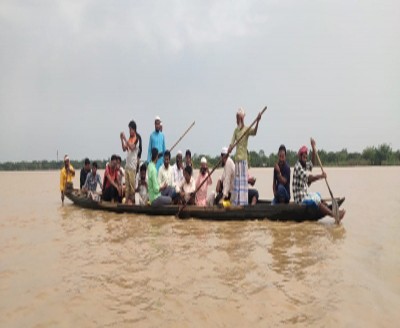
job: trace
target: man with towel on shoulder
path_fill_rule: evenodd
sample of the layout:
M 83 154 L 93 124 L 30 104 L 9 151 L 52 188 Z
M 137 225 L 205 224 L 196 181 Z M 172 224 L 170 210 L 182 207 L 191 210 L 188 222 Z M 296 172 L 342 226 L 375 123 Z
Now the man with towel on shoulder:
M 234 131 L 230 146 L 228 152 L 229 154 L 232 150 L 233 146 L 235 142 L 242 138 L 237 144 L 236 148 L 235 161 L 235 174 L 233 199 L 233 205 L 248 205 L 248 162 L 247 164 L 248 156 L 247 146 L 248 144 L 248 139 L 250 135 L 254 136 L 257 134 L 258 126 L 259 122 L 261 118 L 261 113 L 258 114 L 256 124 L 254 128 L 250 129 L 248 133 L 243 137 L 248 128 L 244 124 L 245 112 L 243 108 L 239 108 L 237 112 L 236 117 L 237 126 Z

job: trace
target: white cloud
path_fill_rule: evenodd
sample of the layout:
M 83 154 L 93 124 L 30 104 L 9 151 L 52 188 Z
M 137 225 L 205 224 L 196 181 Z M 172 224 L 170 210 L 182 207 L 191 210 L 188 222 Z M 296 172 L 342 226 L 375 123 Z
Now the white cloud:
M 67 23 L 71 33 L 78 33 L 82 35 L 86 43 L 89 39 L 93 41 L 111 41 L 121 44 L 133 43 L 138 46 L 147 47 L 169 53 L 177 53 L 188 47 L 198 48 L 211 43 L 216 43 L 231 38 L 242 38 L 254 35 L 264 30 L 262 26 L 267 22 L 267 18 L 264 6 L 259 6 L 263 2 L 255 1 L 169 1 L 123 2 L 123 6 L 118 2 L 87 1 L 68 2 L 64 1 L 59 1 L 59 15 Z

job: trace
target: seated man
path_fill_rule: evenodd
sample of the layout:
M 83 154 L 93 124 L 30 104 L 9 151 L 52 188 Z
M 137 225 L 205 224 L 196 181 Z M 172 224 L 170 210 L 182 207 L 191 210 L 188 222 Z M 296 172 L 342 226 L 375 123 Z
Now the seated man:
M 176 188 L 180 183 L 183 179 L 183 165 L 182 152 L 180 151 L 179 150 L 176 156 L 176 162 L 173 166 L 173 186 Z
M 189 166 L 193 168 L 192 160 L 191 151 L 188 149 L 187 148 L 185 155 L 185 162 L 184 167 Z
M 221 161 L 223 169 L 223 173 L 221 179 L 218 180 L 216 188 L 216 193 L 215 200 L 213 196 L 212 199 L 214 199 L 214 204 L 219 204 L 222 198 L 228 206 L 234 189 L 235 165 L 235 164 L 228 154 L 228 148 L 223 146 L 221 153 Z
M 195 204 L 194 193 L 196 189 L 195 182 L 195 181 L 192 176 L 192 167 L 190 166 L 186 166 L 184 170 L 184 178 L 181 182 L 179 186 L 179 191 L 180 197 L 179 202 L 183 204 L 193 205 Z
M 207 161 L 205 157 L 201 157 L 201 165 L 199 174 L 196 180 L 195 186 L 197 191 L 195 201 L 196 199 L 196 205 L 199 206 L 206 206 L 207 202 L 207 192 L 208 186 L 212 184 L 212 180 L 210 175 L 209 177 L 209 170 L 207 165 Z
M 87 157 L 84 161 L 84 167 L 81 169 L 80 174 L 80 189 L 82 189 L 84 184 L 85 184 L 86 178 L 90 171 L 90 161 Z
M 249 188 L 248 191 L 248 203 L 251 205 L 255 205 L 258 201 L 259 197 L 259 193 L 257 189 L 253 188 Z M 257 179 L 252 176 L 251 177 L 248 173 L 248 184 L 254 187 L 256 180 Z
M 298 152 L 299 161 L 294 165 L 293 180 L 293 194 L 295 203 L 300 204 L 302 203 L 308 206 L 314 206 L 319 207 L 324 214 L 329 216 L 334 217 L 333 213 L 329 207 L 322 202 L 320 193 L 310 192 L 308 190 L 308 186 L 315 181 L 326 178 L 326 172 L 319 175 L 312 175 L 306 171 L 311 171 L 315 162 L 315 141 L 311 137 L 312 155 L 312 162 L 307 161 L 308 155 L 308 150 L 306 146 L 302 146 Z M 340 221 L 344 217 L 345 211 L 340 209 L 339 214 Z
M 83 191 L 88 193 L 88 197 L 90 197 L 95 200 L 98 200 L 98 197 L 94 196 L 96 195 L 97 184 L 99 183 L 101 190 L 102 188 L 102 184 L 100 175 L 97 172 L 97 162 L 93 162 L 92 165 L 92 172 L 87 175 L 86 180 L 83 186 Z
M 112 155 L 110 163 L 106 167 L 104 177 L 103 191 L 102 198 L 105 201 L 110 201 L 117 202 L 121 198 L 122 194 L 122 187 L 120 183 L 120 179 L 118 178 L 117 157 L 116 155 Z
M 151 206 L 157 207 L 158 206 L 168 205 L 172 202 L 172 198 L 168 196 L 161 195 L 161 191 L 166 188 L 166 184 L 160 188 L 158 181 L 156 164 L 158 159 L 158 152 L 157 148 L 152 148 L 151 153 L 151 161 L 148 166 L 148 187 L 149 199 Z
M 75 171 L 72 165 L 68 156 L 69 155 L 65 155 L 64 158 L 64 167 L 61 169 L 60 174 L 60 188 L 62 204 L 64 203 L 64 197 L 65 193 L 73 188 L 72 183 L 75 176 Z
M 161 191 L 162 196 L 169 196 L 173 198 L 174 198 L 175 194 L 175 189 L 173 181 L 174 172 L 172 167 L 170 164 L 170 153 L 167 149 L 164 154 L 164 161 L 163 165 L 159 168 L 158 175 L 158 182 L 160 186 L 166 185 L 166 188 Z
M 278 152 L 278 162 L 274 165 L 273 184 L 273 188 L 274 198 L 271 204 L 285 203 L 289 203 L 290 197 L 290 168 L 286 161 L 286 149 L 284 145 L 280 145 Z
M 137 201 L 135 201 L 136 204 L 143 205 L 147 205 L 148 203 L 149 198 L 148 191 L 148 186 L 146 174 L 147 172 L 147 167 L 145 163 L 143 163 L 140 167 L 139 176 L 136 180 L 136 184 L 135 191 L 137 193 L 138 197 Z

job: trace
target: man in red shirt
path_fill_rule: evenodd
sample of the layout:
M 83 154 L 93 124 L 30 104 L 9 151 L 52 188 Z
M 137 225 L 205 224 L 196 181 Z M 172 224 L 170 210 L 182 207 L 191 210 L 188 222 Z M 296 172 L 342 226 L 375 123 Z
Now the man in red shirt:
M 106 166 L 104 177 L 104 182 L 103 186 L 104 186 L 102 197 L 103 201 L 118 201 L 122 194 L 122 187 L 120 183 L 118 178 L 117 159 L 117 155 L 112 155 L 111 159 L 110 164 Z

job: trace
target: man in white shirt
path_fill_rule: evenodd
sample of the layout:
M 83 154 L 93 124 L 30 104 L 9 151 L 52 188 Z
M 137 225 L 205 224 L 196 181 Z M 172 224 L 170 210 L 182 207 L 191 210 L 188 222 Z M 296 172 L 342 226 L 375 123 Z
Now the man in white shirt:
M 122 177 L 126 182 L 126 188 L 125 192 L 126 196 L 126 203 L 130 205 L 134 204 L 135 198 L 135 180 L 137 172 L 138 157 L 139 147 L 137 146 L 139 141 L 136 131 L 136 124 L 133 120 L 128 123 L 129 131 L 129 140 L 122 131 L 120 135 L 122 150 L 127 152 L 126 166 L 125 173 L 122 167 L 120 168 L 122 172 Z M 122 185 L 123 185 L 125 181 L 122 181 Z
M 214 204 L 218 204 L 221 199 L 227 201 L 231 200 L 234 188 L 235 168 L 235 164 L 228 154 L 228 147 L 223 147 L 221 152 L 222 166 L 224 169 L 223 173 L 220 179 L 218 180 L 216 188 L 216 195 L 217 196 L 213 197 L 215 194 L 208 200 L 209 206 L 213 199 L 214 200 Z
M 176 157 L 176 162 L 173 166 L 173 185 L 176 189 L 176 192 L 179 192 L 178 187 L 180 183 L 183 179 L 183 165 L 182 152 L 179 150 Z
M 171 165 L 170 164 L 170 153 L 167 149 L 164 154 L 164 163 L 160 168 L 158 172 L 158 182 L 160 186 L 162 186 L 166 185 L 166 188 L 161 191 L 162 196 L 168 196 L 172 198 L 175 193 L 175 188 L 173 180 L 174 180 L 174 171 Z
M 180 182 L 179 187 L 180 200 L 184 203 L 190 205 L 194 205 L 195 203 L 195 197 L 194 193 L 196 190 L 195 181 L 193 177 L 192 176 L 192 168 L 191 166 L 187 166 L 184 170 L 184 179 Z

